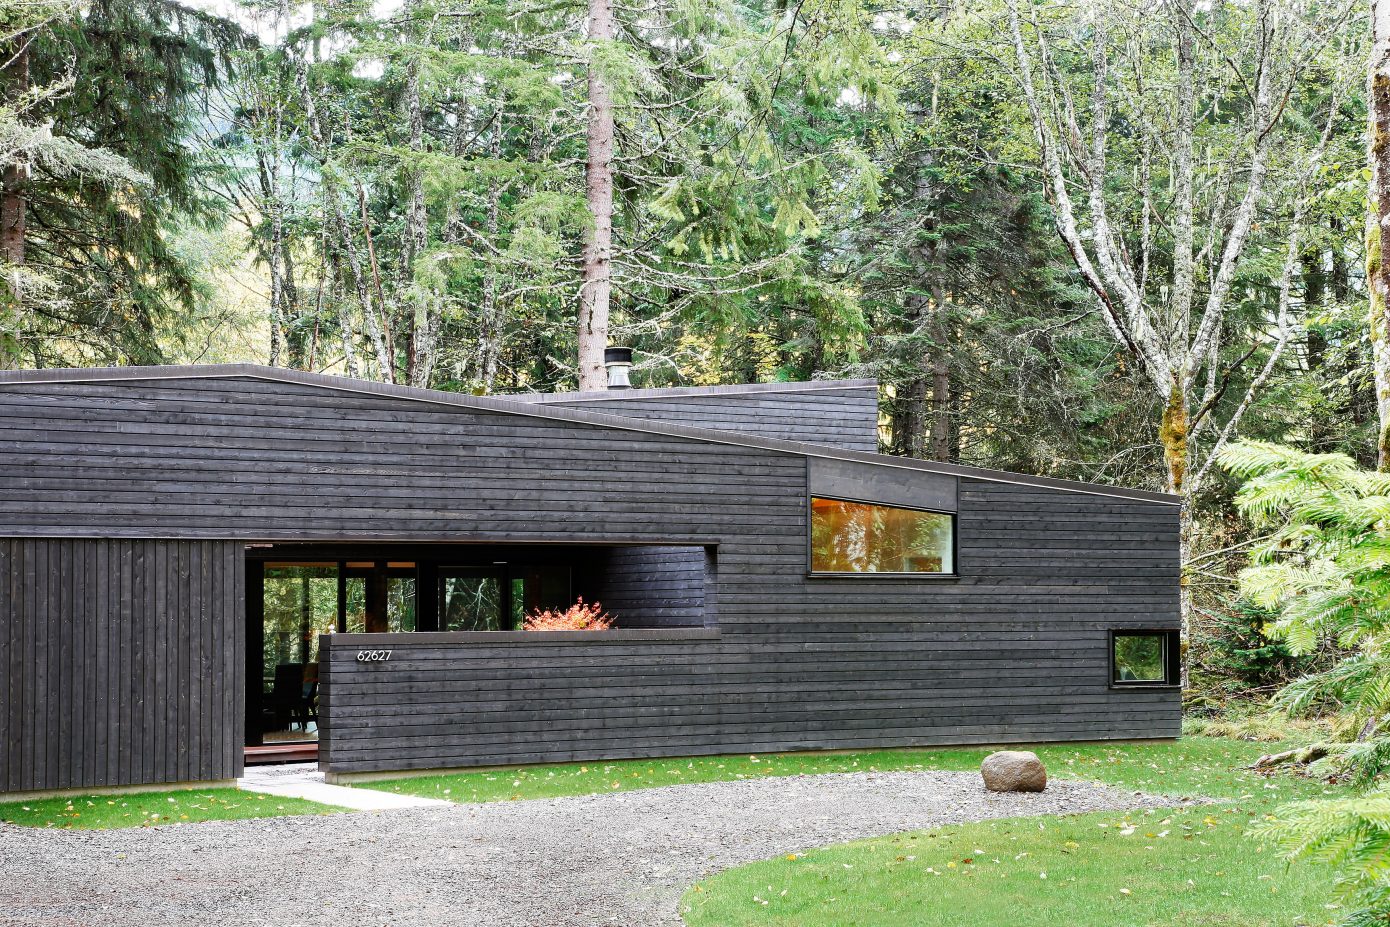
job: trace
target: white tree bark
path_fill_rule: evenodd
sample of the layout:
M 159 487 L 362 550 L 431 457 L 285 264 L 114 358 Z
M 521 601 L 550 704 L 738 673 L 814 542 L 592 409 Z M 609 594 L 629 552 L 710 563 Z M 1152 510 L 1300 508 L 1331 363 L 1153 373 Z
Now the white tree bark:
M 612 285 L 612 247 L 614 116 L 611 94 L 600 68 L 591 62 L 588 75 L 588 123 L 587 127 L 586 196 L 592 222 L 583 251 L 583 273 L 578 322 L 578 377 L 580 390 L 600 390 L 606 388 L 606 373 L 603 362 L 604 350 L 607 346 Z M 590 0 L 588 33 L 591 55 L 598 54 L 601 46 L 615 38 L 615 26 L 612 0 Z
M 407 368 L 407 379 L 411 386 L 428 387 L 435 361 L 439 301 L 422 292 L 414 283 L 415 263 L 427 247 L 428 227 L 423 172 L 419 164 L 411 164 L 408 169 L 407 183 L 408 197 L 402 253 L 401 284 L 410 295 L 412 312 Z M 421 93 L 421 68 L 418 60 L 412 59 L 408 64 L 405 102 L 408 125 L 408 148 L 414 157 L 424 153 L 424 123 Z M 410 21 L 413 35 L 418 33 L 413 21 L 418 14 L 418 1 L 410 0 L 404 6 L 405 17 Z
M 1370 303 L 1369 323 L 1378 416 L 1378 469 L 1390 471 L 1390 0 L 1371 0 L 1372 51 L 1367 77 L 1368 123 L 1367 155 L 1371 175 L 1368 192 L 1367 275 Z
M 478 354 L 478 373 L 484 393 L 491 393 L 495 388 L 502 349 L 503 329 L 503 311 L 498 295 L 498 269 L 495 262 L 489 262 L 484 282 Z M 501 185 L 494 179 L 489 186 L 486 232 L 490 241 L 496 243 L 500 230 L 500 209 Z M 501 144 L 503 127 L 500 111 L 491 130 L 490 155 L 496 161 L 500 161 L 502 150 Z
M 1190 474 L 1191 434 L 1212 411 L 1226 383 L 1217 373 L 1222 322 L 1231 308 L 1231 289 L 1263 200 L 1278 112 L 1275 102 L 1281 60 L 1275 44 L 1286 40 L 1295 11 L 1271 12 L 1270 0 L 1255 0 L 1252 19 L 1258 35 L 1249 69 L 1256 76 L 1244 125 L 1243 164 L 1231 163 L 1226 181 L 1239 201 L 1228 217 L 1222 201 L 1215 205 L 1207 224 L 1226 233 L 1212 242 L 1212 268 L 1195 330 L 1191 328 L 1197 299 L 1196 196 L 1197 31 L 1194 6 L 1184 0 L 1167 0 L 1164 6 L 1171 24 L 1177 64 L 1171 128 L 1160 148 L 1168 156 L 1172 197 L 1169 211 L 1174 261 L 1165 287 L 1152 285 L 1146 258 L 1137 272 L 1111 224 L 1107 203 L 1107 150 L 1111 139 L 1109 25 L 1118 8 L 1099 1 L 1090 7 L 1092 65 L 1089 133 L 1083 132 L 1066 91 L 1058 102 L 1050 82 L 1045 97 L 1034 79 L 1033 54 L 1025 41 L 1019 0 L 1007 0 L 1010 31 L 1018 67 L 1018 78 L 1032 120 L 1042 162 L 1043 181 L 1053 208 L 1057 230 L 1089 288 L 1095 293 L 1112 334 L 1140 364 L 1165 409 L 1159 435 L 1165 453 L 1168 489 L 1184 495 L 1196 490 L 1207 473 L 1212 448 L 1194 474 Z M 1291 326 L 1287 305 L 1281 306 L 1277 334 L 1265 366 L 1251 381 L 1253 391 L 1264 385 L 1286 344 Z M 1230 438 L 1253 398 L 1251 394 L 1217 430 L 1217 445 Z M 1083 227 L 1070 190 L 1078 182 L 1087 191 Z M 1045 69 L 1049 60 L 1045 34 L 1040 29 L 1037 40 Z M 1291 246 L 1296 246 L 1302 211 L 1292 221 Z M 1206 385 L 1201 402 L 1193 401 L 1204 373 Z

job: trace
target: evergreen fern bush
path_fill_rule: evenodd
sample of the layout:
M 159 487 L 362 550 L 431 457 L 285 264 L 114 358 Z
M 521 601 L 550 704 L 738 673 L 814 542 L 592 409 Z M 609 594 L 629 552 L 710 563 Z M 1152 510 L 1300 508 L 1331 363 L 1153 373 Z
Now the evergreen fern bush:
M 1267 443 L 1244 442 L 1228 447 L 1221 456 L 1222 466 L 1245 481 L 1236 497 L 1237 507 L 1255 526 L 1268 532 L 1253 548 L 1250 566 L 1240 574 L 1241 592 L 1257 605 L 1278 610 L 1271 632 L 1297 653 L 1308 653 L 1326 642 L 1340 649 L 1340 658 L 1328 669 L 1303 676 L 1280 691 L 1274 704 L 1292 713 L 1330 705 L 1339 713 L 1344 742 L 1329 746 L 1326 757 L 1309 768 L 1314 774 L 1343 775 L 1369 791 L 1347 799 L 1302 801 L 1288 805 L 1253 831 L 1276 840 L 1290 856 L 1319 859 L 1341 868 L 1341 885 L 1361 905 L 1345 924 L 1384 924 L 1390 921 L 1390 786 L 1379 784 L 1390 767 L 1390 738 L 1379 734 L 1379 726 L 1390 714 L 1390 483 L 1390 475 L 1366 471 L 1342 454 L 1309 454 Z

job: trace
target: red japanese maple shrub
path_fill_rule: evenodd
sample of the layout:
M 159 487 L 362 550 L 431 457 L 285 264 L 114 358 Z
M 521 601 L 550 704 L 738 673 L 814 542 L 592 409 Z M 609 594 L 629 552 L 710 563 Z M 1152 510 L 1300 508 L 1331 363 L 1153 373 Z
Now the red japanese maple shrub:
M 613 617 L 603 611 L 600 603 L 585 604 L 581 596 L 576 603 L 565 609 L 536 609 L 524 619 L 523 629 L 529 631 L 596 631 L 612 629 Z

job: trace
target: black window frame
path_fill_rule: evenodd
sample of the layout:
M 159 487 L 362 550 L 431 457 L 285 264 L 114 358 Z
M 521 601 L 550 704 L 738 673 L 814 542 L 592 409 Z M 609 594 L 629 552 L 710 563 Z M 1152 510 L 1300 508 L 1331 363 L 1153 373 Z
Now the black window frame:
M 891 503 L 884 501 L 808 492 L 806 499 L 805 538 L 805 574 L 808 578 L 825 579 L 882 579 L 928 581 L 956 580 L 960 578 L 958 512 Z M 816 499 L 880 507 L 947 516 L 950 520 L 952 572 L 896 571 L 861 572 L 815 570 L 813 560 L 813 503 Z
M 1140 689 L 1146 690 L 1179 688 L 1181 684 L 1181 652 L 1180 631 L 1169 628 L 1119 628 L 1109 630 L 1107 637 L 1107 670 L 1110 688 L 1123 690 Z M 1118 680 L 1115 657 L 1116 639 L 1120 637 L 1146 637 L 1159 636 L 1163 643 L 1164 678 L 1160 680 Z

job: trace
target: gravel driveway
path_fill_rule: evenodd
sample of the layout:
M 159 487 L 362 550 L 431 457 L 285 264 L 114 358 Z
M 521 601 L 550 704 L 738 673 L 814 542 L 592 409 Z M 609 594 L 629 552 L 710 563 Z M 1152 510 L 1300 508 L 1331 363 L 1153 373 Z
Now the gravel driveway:
M 988 794 L 975 773 L 903 772 L 825 775 L 674 786 L 593 796 L 312 817 L 220 822 L 100 832 L 45 831 L 0 825 L 0 925 L 120 927 L 225 924 L 230 925 L 368 927 L 572 927 L 648 927 L 680 924 L 677 903 L 686 887 L 712 872 L 759 859 L 839 841 L 949 823 L 1004 817 L 1152 807 L 1174 802 L 1091 784 L 1055 780 L 1042 795 Z

